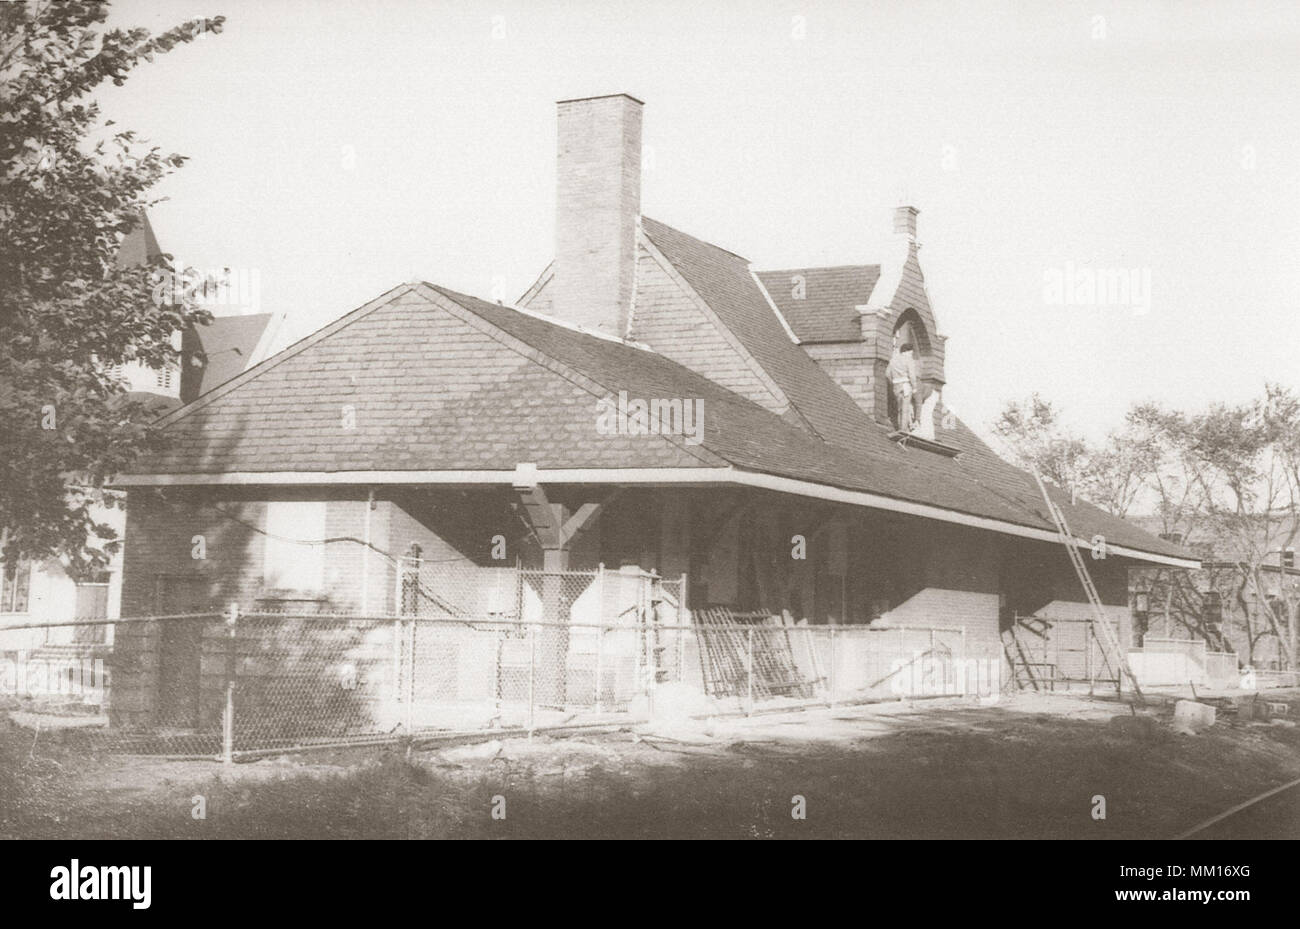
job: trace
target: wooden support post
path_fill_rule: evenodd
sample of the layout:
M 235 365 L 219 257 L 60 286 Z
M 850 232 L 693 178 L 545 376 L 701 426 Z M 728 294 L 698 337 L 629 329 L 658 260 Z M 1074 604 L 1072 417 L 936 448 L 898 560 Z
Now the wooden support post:
M 541 668 L 534 661 L 531 673 L 536 679 L 534 697 L 543 704 L 562 708 L 567 700 L 567 668 L 569 637 L 567 599 L 564 587 L 572 542 L 598 516 L 605 502 L 585 502 L 571 513 L 561 504 L 550 502 L 543 487 L 531 481 L 528 470 L 524 468 L 514 484 L 531 528 L 543 550 L 543 575 L 542 588 L 543 622 L 535 632 L 540 639 Z
M 225 667 L 225 687 L 222 726 L 222 763 L 233 764 L 234 705 L 233 700 L 234 677 L 237 672 L 235 650 L 237 645 L 236 634 L 236 625 L 239 613 L 238 603 L 230 602 L 226 621 L 227 629 L 227 643 Z
M 566 700 L 566 676 L 569 641 L 565 603 L 564 582 L 569 563 L 569 551 L 565 549 L 546 549 L 543 553 L 542 603 L 543 607 L 542 622 L 535 637 L 541 640 L 533 651 L 540 650 L 541 666 L 533 665 L 536 684 L 535 696 L 543 705 L 562 709 Z

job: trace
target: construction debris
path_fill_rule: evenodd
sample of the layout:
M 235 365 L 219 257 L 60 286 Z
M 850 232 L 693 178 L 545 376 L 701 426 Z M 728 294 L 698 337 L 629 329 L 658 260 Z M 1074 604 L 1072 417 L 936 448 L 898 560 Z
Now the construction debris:
M 771 698 L 779 696 L 806 699 L 815 695 L 817 682 L 806 677 L 798 668 L 791 635 L 801 631 L 785 625 L 784 616 L 763 612 L 737 612 L 725 607 L 711 607 L 692 611 L 696 632 L 701 645 L 700 658 L 705 687 L 708 694 L 717 697 Z
M 1174 722 L 1173 726 L 1174 730 L 1186 734 L 1195 734 L 1213 726 L 1216 720 L 1216 708 L 1210 705 L 1190 700 L 1178 700 L 1175 705 Z
M 717 701 L 691 685 L 675 682 L 656 685 L 651 695 L 636 695 L 629 705 L 629 713 L 635 717 L 643 717 L 655 722 L 663 723 L 684 722 L 691 719 L 715 715 L 720 711 Z

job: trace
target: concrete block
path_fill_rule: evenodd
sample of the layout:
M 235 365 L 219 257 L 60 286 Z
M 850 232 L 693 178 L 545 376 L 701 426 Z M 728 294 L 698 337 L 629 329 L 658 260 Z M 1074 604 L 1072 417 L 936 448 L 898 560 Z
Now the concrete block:
M 1191 734 L 1197 733 L 1214 725 L 1216 718 L 1216 711 L 1214 707 L 1191 700 L 1180 700 L 1175 703 L 1174 726 L 1175 730 Z

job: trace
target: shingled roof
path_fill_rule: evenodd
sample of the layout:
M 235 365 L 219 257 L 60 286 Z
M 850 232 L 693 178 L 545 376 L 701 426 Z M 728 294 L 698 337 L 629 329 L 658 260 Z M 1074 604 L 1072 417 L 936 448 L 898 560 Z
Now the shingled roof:
M 160 474 L 200 482 L 239 475 L 250 482 L 281 482 L 291 473 L 508 471 L 524 461 L 543 469 L 718 469 L 783 478 L 1043 531 L 1053 529 L 1030 477 L 998 458 L 961 424 L 940 437 L 964 453 L 951 458 L 897 445 L 788 337 L 743 259 L 651 220 L 645 231 L 782 387 L 799 415 L 794 423 L 646 348 L 581 331 L 560 322 L 428 284 L 402 285 L 224 384 L 162 420 L 175 439 L 171 448 L 120 483 L 149 483 Z M 706 409 L 702 442 L 693 446 L 678 436 L 638 437 L 597 435 L 595 400 L 621 392 L 637 397 L 699 398 Z M 1061 500 L 1076 535 L 1104 534 L 1112 544 L 1165 557 L 1185 558 L 1187 553 L 1089 505 Z
M 936 505 L 948 509 L 1049 529 L 1054 528 L 1032 476 L 996 455 L 975 433 L 953 415 L 941 417 L 949 426 L 936 425 L 936 440 L 961 452 L 955 459 L 903 446 L 890 439 L 890 430 L 863 412 L 815 361 L 788 337 L 767 298 L 777 301 L 770 288 L 757 286 L 763 275 L 753 273 L 746 259 L 645 217 L 643 230 L 779 385 L 815 433 L 826 442 L 817 453 L 827 455 L 826 445 L 837 445 L 852 452 L 854 464 L 870 472 L 856 483 L 839 485 Z M 1071 503 L 1066 494 L 1055 497 L 1076 536 L 1102 535 L 1115 544 L 1170 557 L 1189 558 L 1188 551 L 1158 538 L 1086 502 Z M 905 476 L 918 481 L 922 489 L 910 492 L 900 489 Z M 866 291 L 857 305 L 865 304 L 871 293 Z M 843 283 L 844 275 L 829 275 Z
M 185 366 L 182 372 L 182 395 L 188 399 L 196 398 L 208 392 L 239 374 L 255 360 L 254 355 L 272 319 L 271 313 L 213 317 L 208 324 L 188 327 L 183 335 L 182 350 Z
M 141 213 L 131 230 L 120 242 L 115 260 L 118 267 L 123 268 L 149 265 L 164 255 L 146 213 Z
M 850 265 L 831 267 L 799 268 L 757 272 L 758 277 L 801 343 L 855 342 L 861 338 L 860 316 L 856 308 L 867 304 L 880 277 L 881 265 Z

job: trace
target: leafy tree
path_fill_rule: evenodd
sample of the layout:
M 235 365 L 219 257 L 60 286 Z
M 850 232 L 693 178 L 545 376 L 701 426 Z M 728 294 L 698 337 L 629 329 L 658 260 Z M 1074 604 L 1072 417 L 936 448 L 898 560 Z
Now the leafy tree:
M 1095 447 L 1065 428 L 1057 408 L 1035 393 L 1026 402 L 1009 402 L 991 428 L 1000 440 L 1004 453 L 1019 465 L 1039 473 L 1043 478 L 1122 517 L 1133 504 L 1141 491 L 1141 476 L 1149 467 L 1150 448 L 1135 435 L 1113 435 L 1103 445 Z
M 75 570 L 102 566 L 113 547 L 111 529 L 95 518 L 96 505 L 105 503 L 104 481 L 160 443 L 145 405 L 130 400 L 113 367 L 133 360 L 158 369 L 174 360 L 173 334 L 188 324 L 205 322 L 211 317 L 194 303 L 168 304 L 153 300 L 155 267 L 118 267 L 118 245 L 150 204 L 149 190 L 186 159 L 143 144 L 131 131 L 109 128 L 91 94 L 106 81 L 121 86 L 135 66 L 207 32 L 220 32 L 224 18 L 190 21 L 154 36 L 147 29 L 103 29 L 108 5 L 101 2 L 0 2 L 0 558 L 65 556 Z
M 1300 397 L 1282 386 L 1268 385 L 1262 398 L 1240 405 L 1217 404 L 1192 415 L 1148 403 L 1131 408 L 1123 426 L 1093 446 L 1065 430 L 1057 410 L 1036 395 L 1025 403 L 1010 403 L 992 426 L 1014 459 L 1117 515 L 1128 516 L 1138 508 L 1158 519 L 1160 532 L 1198 550 L 1206 567 L 1195 573 L 1169 568 L 1142 568 L 1134 581 L 1152 600 L 1152 612 L 1162 613 L 1167 624 L 1195 633 L 1219 649 L 1228 650 L 1231 641 L 1252 665 L 1257 647 L 1266 636 L 1275 642 L 1285 664 L 1294 668 L 1300 619 L 1300 582 L 1279 569 L 1282 553 L 1300 540 Z M 1234 627 L 1230 638 L 1206 608 L 1215 594 L 1224 605 L 1224 620 Z

